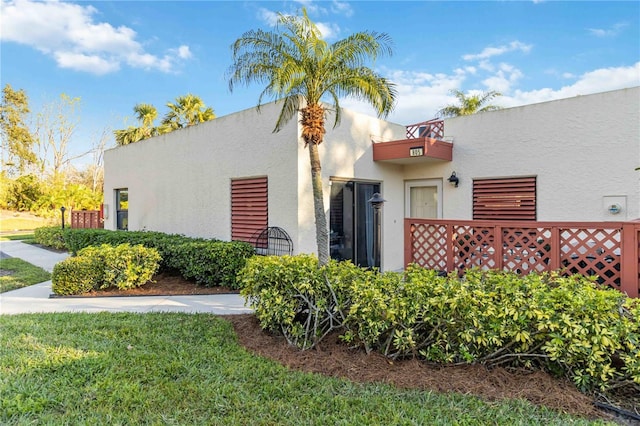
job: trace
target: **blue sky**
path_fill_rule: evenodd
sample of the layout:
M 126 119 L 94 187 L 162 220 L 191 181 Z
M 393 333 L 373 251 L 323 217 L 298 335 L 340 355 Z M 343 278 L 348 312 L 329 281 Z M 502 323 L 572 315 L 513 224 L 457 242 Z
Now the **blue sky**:
M 256 106 L 260 86 L 238 87 L 230 94 L 225 74 L 231 63 L 230 45 L 248 29 L 271 29 L 277 12 L 294 13 L 305 6 L 329 42 L 359 31 L 387 32 L 393 40 L 394 56 L 380 59 L 371 66 L 398 85 L 398 105 L 388 119 L 404 125 L 431 119 L 439 108 L 452 102 L 451 88 L 468 92 L 498 90 L 504 95 L 493 103 L 508 107 L 640 85 L 640 1 L 607 2 L 505 1 L 496 2 L 366 1 L 129 1 L 35 2 L 28 0 L 0 0 L 1 83 L 27 91 L 34 112 L 63 93 L 81 99 L 80 122 L 71 148 L 74 153 L 85 151 L 100 133 L 134 124 L 132 109 L 136 103 L 152 103 L 163 115 L 166 103 L 189 92 L 198 95 L 221 116 Z M 367 113 L 370 109 L 346 98 L 341 105 Z

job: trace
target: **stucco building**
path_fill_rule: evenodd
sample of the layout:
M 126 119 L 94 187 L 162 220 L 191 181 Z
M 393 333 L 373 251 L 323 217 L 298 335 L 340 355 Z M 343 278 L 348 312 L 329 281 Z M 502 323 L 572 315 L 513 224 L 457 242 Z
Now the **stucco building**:
M 325 202 L 330 228 L 332 257 L 353 259 L 362 266 L 374 264 L 374 211 L 368 201 L 376 191 L 386 199 L 381 216 L 381 267 L 390 271 L 404 267 L 404 217 L 459 219 L 562 221 L 625 221 L 640 218 L 640 154 L 640 87 L 636 87 L 460 117 L 408 126 L 392 123 L 347 110 L 343 112 L 341 124 L 334 130 L 329 116 L 325 141 L 320 147 Z M 281 106 L 273 103 L 263 106 L 259 112 L 254 108 L 105 152 L 105 228 L 144 229 L 226 240 L 249 239 L 260 227 L 277 226 L 287 231 L 293 241 L 294 253 L 315 252 L 316 244 L 309 160 L 298 123 L 294 119 L 278 133 L 271 133 Z M 450 182 L 454 172 L 458 182 Z

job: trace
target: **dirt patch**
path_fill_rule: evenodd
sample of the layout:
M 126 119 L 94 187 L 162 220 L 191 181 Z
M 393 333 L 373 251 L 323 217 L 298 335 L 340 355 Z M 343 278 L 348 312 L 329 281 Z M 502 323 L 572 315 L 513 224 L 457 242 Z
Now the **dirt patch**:
M 9 276 L 14 274 L 14 271 L 2 269 L 0 269 L 0 277 L 5 276 Z

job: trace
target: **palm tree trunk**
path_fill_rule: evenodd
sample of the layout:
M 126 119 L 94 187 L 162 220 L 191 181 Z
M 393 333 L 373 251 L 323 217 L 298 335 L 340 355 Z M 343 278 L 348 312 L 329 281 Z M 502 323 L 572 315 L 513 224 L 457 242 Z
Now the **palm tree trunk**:
M 327 224 L 323 198 L 323 190 L 321 174 L 321 164 L 317 144 L 312 142 L 308 144 L 311 168 L 314 207 L 318 256 L 320 266 L 327 264 L 329 260 L 329 244 Z

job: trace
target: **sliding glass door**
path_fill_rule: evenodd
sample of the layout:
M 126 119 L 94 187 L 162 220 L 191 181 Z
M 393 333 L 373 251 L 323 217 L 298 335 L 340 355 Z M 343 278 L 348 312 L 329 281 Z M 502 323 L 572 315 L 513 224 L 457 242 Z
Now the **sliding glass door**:
M 377 260 L 381 257 L 376 255 L 376 251 L 381 249 L 374 244 L 376 234 L 374 209 L 368 201 L 376 192 L 380 192 L 380 183 L 352 181 L 333 181 L 331 189 L 330 210 L 330 253 L 332 258 L 338 260 L 350 260 L 357 265 L 365 267 L 380 267 Z

